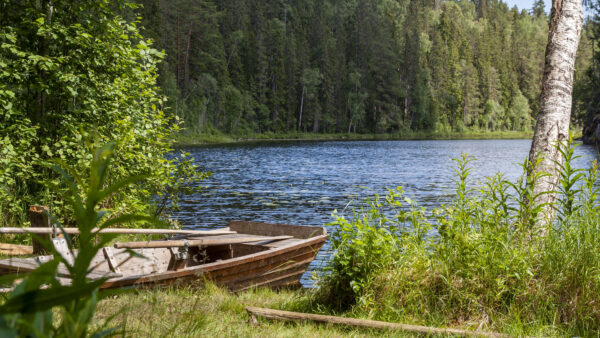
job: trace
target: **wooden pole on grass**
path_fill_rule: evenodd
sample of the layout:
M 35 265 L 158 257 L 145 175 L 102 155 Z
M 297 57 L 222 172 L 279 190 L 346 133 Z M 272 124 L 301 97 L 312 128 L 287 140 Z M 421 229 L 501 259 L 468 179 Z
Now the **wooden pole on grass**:
M 508 337 L 507 335 L 493 332 L 473 331 L 449 328 L 438 328 L 415 325 L 403 324 L 361 319 L 349 318 L 334 316 L 312 314 L 271 309 L 246 306 L 245 309 L 249 312 L 251 316 L 258 316 L 270 319 L 292 321 L 312 321 L 322 323 L 340 324 L 368 328 L 397 330 L 407 332 L 429 335 L 433 334 L 471 336 L 490 337 Z

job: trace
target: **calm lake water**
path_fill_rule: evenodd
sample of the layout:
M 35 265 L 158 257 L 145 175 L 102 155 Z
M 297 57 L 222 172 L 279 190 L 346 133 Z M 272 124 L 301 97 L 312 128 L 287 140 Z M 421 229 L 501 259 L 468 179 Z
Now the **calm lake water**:
M 319 141 L 261 142 L 227 145 L 189 147 L 184 149 L 191 153 L 202 170 L 212 171 L 212 177 L 203 182 L 204 189 L 201 193 L 183 197 L 180 202 L 181 210 L 174 215 L 186 228 L 207 229 L 227 226 L 229 220 L 244 220 L 321 226 L 333 220 L 331 214 L 335 208 L 341 212 L 350 201 L 377 193 L 385 193 L 386 188 L 403 187 L 407 196 L 414 200 L 421 206 L 431 208 L 449 202 L 453 195 L 456 163 L 451 160 L 465 153 L 477 159 L 472 164 L 472 179 L 476 181 L 499 172 L 514 180 L 521 174 L 520 164 L 527 156 L 532 140 L 437 140 L 415 141 Z M 576 166 L 587 168 L 591 160 L 597 158 L 594 147 L 582 145 L 575 152 L 582 157 L 576 160 Z M 325 248 L 319 255 L 309 270 L 313 270 L 325 261 L 330 253 Z M 309 284 L 308 273 L 303 280 L 304 285 Z

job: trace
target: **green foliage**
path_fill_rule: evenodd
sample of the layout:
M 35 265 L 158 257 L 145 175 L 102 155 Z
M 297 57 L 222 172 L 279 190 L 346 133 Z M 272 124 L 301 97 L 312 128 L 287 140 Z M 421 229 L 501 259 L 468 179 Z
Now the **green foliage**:
M 408 199 L 409 207 L 401 207 L 402 189 L 390 190 L 385 197 L 376 196 L 353 214 L 351 222 L 336 214 L 336 224 L 340 228 L 332 235 L 333 257 L 326 270 L 316 295 L 317 303 L 380 319 L 435 325 L 470 326 L 500 331 L 516 335 L 587 335 L 595 333 L 600 327 L 600 309 L 596 301 L 600 288 L 600 206 L 598 202 L 598 166 L 595 162 L 588 171 L 572 168 L 573 147 L 571 140 L 556 147 L 566 156 L 561 168 L 559 199 L 552 205 L 559 214 L 546 236 L 536 234 L 533 225 L 541 208 L 532 206 L 534 182 L 542 176 L 528 177 L 527 172 L 531 165 L 524 162 L 522 177 L 513 184 L 500 175 L 487 178 L 474 190 L 469 178 L 472 159 L 465 156 L 458 160 L 455 198 L 453 203 L 428 212 L 418 208 Z
M 549 21 L 538 1 L 532 13 L 492 1 L 400 1 L 388 0 L 366 1 L 264 1 L 232 0 L 225 2 L 210 0 L 177 0 L 162 4 L 160 11 L 142 20 L 148 31 L 156 32 L 156 25 L 161 26 L 159 46 L 167 51 L 167 57 L 159 80 L 170 98 L 169 110 L 184 120 L 187 135 L 212 135 L 216 131 L 230 134 L 310 132 L 317 133 L 394 133 L 406 130 L 452 132 L 529 131 L 532 127 L 532 118 L 538 113 Z M 589 67 L 594 42 L 584 39 L 579 52 L 575 82 L 577 117 L 590 108 L 594 100 L 585 101 L 580 94 L 593 89 L 583 75 Z M 154 8 L 157 0 L 143 0 L 144 6 Z
M 366 205 L 358 212 L 353 213 L 353 217 L 350 221 L 334 213 L 336 221 L 328 225 L 334 226 L 336 230 L 330 238 L 331 244 L 337 250 L 329 265 L 325 270 L 325 284 L 335 292 L 329 293 L 330 301 L 338 308 L 353 302 L 368 302 L 370 299 L 356 299 L 362 296 L 364 290 L 368 285 L 368 279 L 375 272 L 379 271 L 387 266 L 399 252 L 398 242 L 395 236 L 396 226 L 396 221 L 385 218 L 386 211 L 383 207 L 390 207 L 395 210 L 402 205 L 394 198 L 398 196 L 395 192 L 390 192 L 385 201 L 381 201 L 379 196 L 375 196 L 373 201 L 369 200 L 365 201 Z
M 104 201 L 104 205 L 118 212 L 147 211 L 151 195 L 171 195 L 168 190 L 178 186 L 178 163 L 184 163 L 186 159 L 168 159 L 165 155 L 172 151 L 173 136 L 179 131 L 179 123 L 176 117 L 169 116 L 161 110 L 165 99 L 158 94 L 157 78 L 158 62 L 164 54 L 151 47 L 151 42 L 140 35 L 135 22 L 125 20 L 116 14 L 137 6 L 125 1 L 84 1 L 75 6 L 67 2 L 54 2 L 44 1 L 23 5 L 21 1 L 3 0 L 0 4 L 0 148 L 0 224 L 19 224 L 24 222 L 25 211 L 30 204 L 49 204 L 55 215 L 68 223 L 74 220 L 64 219 L 72 210 L 58 198 L 62 192 L 50 187 L 58 185 L 58 176 L 44 166 L 50 158 L 60 158 L 78 171 L 88 167 L 92 159 L 90 153 L 97 145 L 115 140 L 117 150 L 108 183 L 113 183 L 131 175 L 150 173 L 148 181 L 122 189 Z M 192 184 L 204 177 L 187 169 Z
M 102 229 L 127 221 L 154 221 L 150 217 L 132 214 L 110 215 L 108 210 L 100 209 L 104 201 L 143 177 L 135 176 L 125 178 L 112 185 L 108 185 L 111 162 L 115 157 L 113 156 L 114 144 L 109 144 L 96 151 L 90 162 L 89 177 L 81 177 L 74 167 L 53 165 L 53 170 L 60 174 L 68 190 L 65 199 L 73 213 L 71 217 L 79 230 L 76 246 L 75 240 L 62 230 L 63 226 L 53 215 L 49 216 L 66 238 L 71 257 L 76 257 L 72 262 L 64 257 L 48 241 L 42 242 L 53 253 L 53 258 L 26 276 L 17 286 L 0 308 L 0 332 L 5 336 L 63 336 L 67 337 L 102 336 L 112 333 L 114 329 L 106 330 L 99 328 L 94 332 L 89 331 L 99 297 L 98 288 L 107 278 L 90 281 L 86 275 L 94 268 L 91 264 L 92 260 L 101 248 L 112 240 L 115 236 L 97 233 Z M 62 285 L 56 277 L 59 264 L 67 267 L 70 277 L 70 285 Z M 23 276 L 8 276 L 13 280 Z
M 513 98 L 513 102 L 508 114 L 507 129 L 513 130 L 524 131 L 529 131 L 533 129 L 533 120 L 531 116 L 531 111 L 527 99 L 519 92 L 516 97 Z

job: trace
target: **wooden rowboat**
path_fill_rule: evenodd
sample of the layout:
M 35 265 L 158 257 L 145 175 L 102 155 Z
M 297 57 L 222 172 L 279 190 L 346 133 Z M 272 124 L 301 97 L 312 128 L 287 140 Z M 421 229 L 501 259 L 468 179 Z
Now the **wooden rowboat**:
M 117 243 L 114 247 L 106 247 L 100 250 L 92 262 L 93 269 L 88 275 L 89 279 L 109 278 L 100 288 L 112 288 L 132 286 L 171 285 L 185 285 L 200 286 L 208 279 L 235 292 L 258 286 L 286 286 L 299 285 L 301 277 L 327 239 L 327 232 L 325 228 L 317 227 L 238 221 L 233 221 L 228 228 L 222 229 L 224 234 L 199 237 L 184 235 L 167 240 L 142 242 Z M 27 258 L 11 258 L 0 260 L 0 274 L 31 272 L 40 264 L 52 258 L 52 255 Z M 53 239 L 54 244 L 58 251 L 68 261 L 72 260 L 63 239 Z M 69 283 L 69 275 L 65 266 L 59 267 L 57 278 L 63 282 Z M 132 250 L 145 258 L 131 256 L 127 250 Z

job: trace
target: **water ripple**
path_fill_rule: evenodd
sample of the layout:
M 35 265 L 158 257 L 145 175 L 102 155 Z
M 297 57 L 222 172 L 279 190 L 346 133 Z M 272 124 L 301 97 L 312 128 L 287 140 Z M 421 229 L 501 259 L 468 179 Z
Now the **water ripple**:
M 354 198 L 385 192 L 387 187 L 403 186 L 407 196 L 428 208 L 436 207 L 451 200 L 453 196 L 455 163 L 451 160 L 466 153 L 478 160 L 473 163 L 472 179 L 476 181 L 499 172 L 504 173 L 507 178 L 514 180 L 522 173 L 519 165 L 527 156 L 531 140 L 444 140 L 440 141 L 335 141 L 313 142 L 258 142 L 248 144 L 192 147 L 184 149 L 192 154 L 200 168 L 214 173 L 211 178 L 201 184 L 206 187 L 201 193 L 183 197 L 180 201 L 181 210 L 174 215 L 186 228 L 207 229 L 226 226 L 232 220 L 244 220 L 321 226 L 331 221 L 331 214 L 334 209 L 341 210 Z M 574 164 L 578 167 L 587 167 L 596 154 L 591 146 L 579 146 L 576 151 L 581 156 Z M 329 250 L 322 250 L 310 270 L 327 260 Z M 309 284 L 306 273 L 302 283 Z

